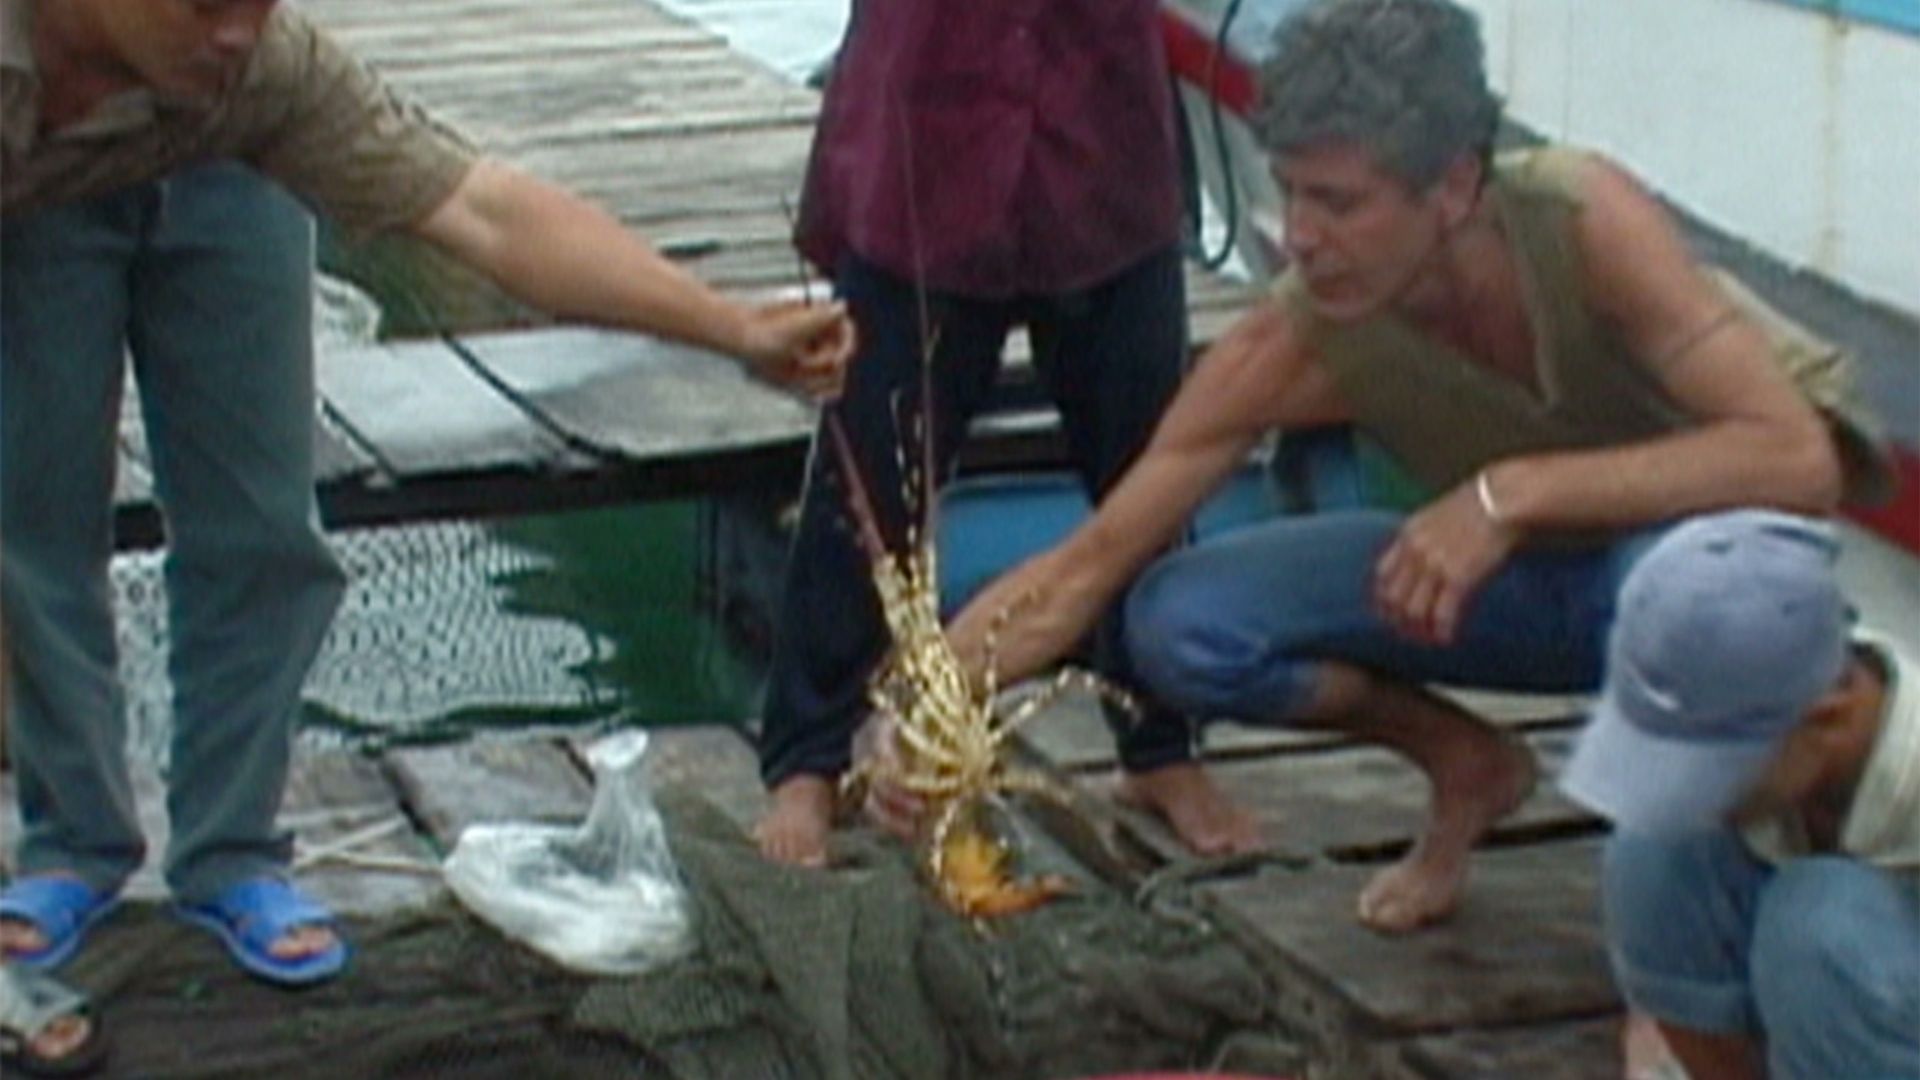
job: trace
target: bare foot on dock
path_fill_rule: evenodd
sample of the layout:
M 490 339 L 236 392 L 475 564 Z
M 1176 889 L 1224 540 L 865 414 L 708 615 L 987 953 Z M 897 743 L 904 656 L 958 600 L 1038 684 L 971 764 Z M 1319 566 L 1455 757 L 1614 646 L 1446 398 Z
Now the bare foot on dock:
M 1531 752 L 1520 742 L 1489 733 L 1484 742 L 1476 740 L 1473 751 L 1434 769 L 1431 819 L 1424 834 L 1400 861 L 1376 874 L 1359 895 L 1356 914 L 1362 925 L 1385 934 L 1405 933 L 1445 919 L 1456 907 L 1466 879 L 1472 848 L 1493 825 L 1517 808 L 1532 790 L 1537 773 Z
M 832 780 L 823 776 L 802 773 L 791 776 L 777 784 L 770 792 L 771 804 L 754 828 L 755 837 L 762 855 L 773 861 L 804 867 L 824 867 L 827 862 L 827 840 L 832 828 L 835 800 L 835 786 Z
M 1115 799 L 1162 818 L 1185 846 L 1197 855 L 1209 857 L 1251 853 L 1264 847 L 1257 822 L 1248 811 L 1229 800 L 1198 762 L 1182 762 L 1147 771 L 1124 773 L 1114 791 Z

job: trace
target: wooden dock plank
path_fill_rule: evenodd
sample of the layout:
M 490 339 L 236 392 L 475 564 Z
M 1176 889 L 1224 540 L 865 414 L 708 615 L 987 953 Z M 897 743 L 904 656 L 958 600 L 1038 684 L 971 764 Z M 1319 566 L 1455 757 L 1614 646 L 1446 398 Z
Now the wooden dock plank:
M 442 850 L 450 850 L 467 824 L 515 822 L 575 823 L 583 819 L 591 801 L 591 786 L 560 743 L 546 738 L 477 739 L 453 745 L 396 749 L 386 752 L 382 764 L 404 803 Z
M 157 499 L 149 439 L 140 409 L 137 385 L 129 372 L 123 391 L 114 480 L 113 503 L 117 508 L 153 503 Z M 338 482 L 370 474 L 377 469 L 375 462 L 352 443 L 351 437 L 323 417 L 317 415 L 314 432 L 314 457 L 316 481 L 320 483 Z
M 445 894 L 435 855 L 404 813 L 399 797 L 375 761 L 354 751 L 298 749 L 280 815 L 281 824 L 296 834 L 294 864 L 300 884 L 342 915 L 378 915 L 427 905 Z
M 1619 1008 L 1601 940 L 1597 895 L 1600 842 L 1586 839 L 1478 852 L 1463 906 L 1449 922 L 1408 936 L 1382 936 L 1362 928 L 1353 916 L 1354 898 L 1376 867 L 1321 865 L 1305 871 L 1270 869 L 1253 876 L 1200 886 L 1209 903 L 1243 933 L 1251 947 L 1274 963 L 1276 976 L 1325 982 L 1354 1013 L 1353 1022 L 1387 1032 L 1414 1033 L 1556 1022 L 1604 1015 Z
M 1379 748 L 1338 745 L 1331 747 L 1293 747 L 1293 752 L 1214 761 L 1208 770 L 1228 797 L 1254 814 L 1268 842 L 1282 852 L 1354 857 L 1384 854 L 1411 841 L 1427 817 L 1428 786 L 1413 765 L 1397 755 Z M 1534 833 L 1544 829 L 1567 831 L 1595 821 L 1592 816 L 1563 797 L 1552 783 L 1542 780 L 1518 810 L 1496 827 L 1493 837 Z M 1170 863 L 1188 856 L 1160 821 L 1142 813 L 1123 811 L 1123 818 L 1136 838 Z M 1546 777 L 1555 776 L 1571 748 L 1571 731 L 1551 730 L 1526 734 Z
M 657 729 L 653 732 L 645 767 L 648 777 L 658 790 L 679 785 L 696 789 L 745 828 L 758 819 L 768 804 L 767 794 L 760 780 L 758 754 L 741 730 L 723 725 Z
M 1467 1031 L 1409 1041 L 1401 1057 L 1415 1074 L 1434 1080 L 1511 1080 L 1522 1077 L 1532 1080 L 1620 1080 L 1625 1069 L 1620 1042 L 1621 1021 L 1617 1016 L 1589 1020 L 1505 1029 Z
M 765 107 L 766 77 L 748 77 L 726 62 L 726 53 L 708 48 L 679 50 L 675 63 L 636 66 L 630 53 L 608 48 L 578 58 L 570 65 L 576 78 L 548 91 L 542 81 L 543 72 L 529 70 L 509 58 L 482 57 L 454 67 L 435 66 L 413 81 L 420 98 L 459 93 L 459 106 L 435 109 L 446 119 L 473 130 L 468 134 L 485 142 L 490 150 L 512 156 L 513 147 L 526 143 L 598 137 L 598 125 L 628 123 L 641 118 L 685 117 Z M 812 102 L 800 98 L 769 114 L 769 118 L 813 112 Z M 685 101 L 690 95 L 702 100 L 698 112 L 690 114 Z M 468 89 L 474 83 L 483 87 L 478 93 Z
M 402 479 L 450 473 L 507 469 L 545 469 L 569 465 L 573 459 L 559 439 L 481 379 L 443 343 L 431 340 L 397 345 L 379 345 L 324 352 L 317 361 L 320 394 L 337 419 L 373 448 L 381 464 Z
M 649 742 L 643 758 L 643 772 L 654 793 L 676 787 L 694 790 L 724 812 L 746 832 L 768 806 L 767 794 L 760 780 L 758 756 L 744 731 L 725 725 L 658 727 L 649 731 Z M 593 738 L 568 739 L 569 748 L 577 761 L 584 762 Z
M 138 388 L 130 364 L 123 375 L 118 426 L 114 496 L 116 502 L 148 501 L 154 498 L 153 476 L 148 438 L 141 409 Z
M 354 441 L 354 437 L 322 410 L 316 420 L 315 437 L 315 467 L 316 481 L 321 484 L 332 484 L 369 477 L 379 470 L 378 463 Z
M 1089 694 L 1073 693 L 1063 697 L 1020 729 L 1018 738 L 1030 751 L 1055 768 L 1072 772 L 1113 769 L 1117 764 L 1114 736 L 1096 700 Z M 1218 723 L 1205 729 L 1204 745 L 1209 758 L 1236 757 L 1274 750 L 1332 745 L 1340 740 L 1327 734 Z
M 764 213 L 779 210 L 782 198 L 798 194 L 801 173 L 811 142 L 811 121 L 805 116 L 769 117 L 761 125 L 684 125 L 672 131 L 674 138 L 668 143 L 663 135 L 630 134 L 595 143 L 534 143 L 514 155 L 521 166 L 601 200 L 627 218 L 627 209 L 703 213 L 716 217 L 742 209 Z M 670 149 L 673 159 L 671 168 L 644 168 L 645 163 L 659 161 Z M 743 201 L 751 196 L 765 200 L 753 205 Z
M 815 413 L 810 405 L 749 378 L 738 364 L 713 354 L 644 336 L 575 328 L 559 328 L 541 331 L 467 337 L 460 346 L 501 380 L 524 405 L 600 452 L 638 461 L 800 443 L 811 435 Z
M 158 900 L 168 895 L 161 873 L 161 860 L 169 833 L 165 808 L 165 789 L 156 769 L 151 763 L 132 762 L 130 772 L 136 814 L 148 843 L 145 860 L 127 884 L 124 893 L 127 898 L 137 900 Z M 0 868 L 10 875 L 16 871 L 16 845 L 22 829 L 15 774 L 10 769 L 0 769 L 0 839 Z
M 321 22 L 356 50 L 384 45 L 415 47 L 417 56 L 430 60 L 455 54 L 472 43 L 490 41 L 505 33 L 532 41 L 524 55 L 536 56 L 545 50 L 545 43 L 536 41 L 542 34 L 563 34 L 573 41 L 634 27 L 676 29 L 714 41 L 718 36 L 650 5 L 609 0 L 570 0 L 562 4 L 516 2 L 486 5 L 467 3 L 422 3 L 412 0 L 405 5 L 386 5 L 384 11 L 373 5 L 339 0 L 324 0 L 307 5 Z
M 342 915 L 373 915 L 424 904 L 442 892 L 431 852 L 402 814 L 397 795 L 372 763 L 354 753 L 296 745 L 278 825 L 294 836 L 296 880 Z M 147 845 L 146 859 L 127 884 L 123 895 L 132 900 L 163 901 L 170 895 L 162 875 L 162 861 L 170 835 L 165 784 L 153 764 L 138 760 L 129 763 L 136 811 Z M 14 775 L 0 770 L 0 836 L 19 837 L 20 823 Z M 352 853 L 348 860 L 326 858 L 302 866 L 302 858 L 356 837 L 357 841 L 339 849 Z M 393 862 L 392 870 L 353 864 L 356 857 Z M 12 844 L 0 851 L 0 864 L 12 870 Z
M 113 499 L 115 506 L 149 504 L 155 500 L 153 478 L 148 463 L 129 449 L 122 441 L 117 448 L 114 480 Z

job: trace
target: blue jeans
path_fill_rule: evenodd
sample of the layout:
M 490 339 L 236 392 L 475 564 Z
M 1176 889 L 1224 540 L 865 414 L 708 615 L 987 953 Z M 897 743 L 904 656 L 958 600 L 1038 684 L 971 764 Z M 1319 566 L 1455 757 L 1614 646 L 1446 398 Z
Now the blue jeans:
M 1854 859 L 1838 856 L 1801 857 L 1775 867 L 1756 858 L 1735 832 L 1721 830 L 1674 839 L 1618 832 L 1606 846 L 1602 887 L 1607 938 L 1617 982 L 1632 1005 L 1668 1024 L 1705 1033 L 1749 1036 L 1764 1042 L 1771 1077 L 1781 1080 L 1920 1077 L 1920 897 L 1888 874 Z
M 344 578 L 318 530 L 313 492 L 312 221 L 290 197 L 238 165 L 216 163 L 89 201 L 5 218 L 0 292 L 0 583 L 14 683 L 11 742 L 23 822 L 18 864 L 24 872 L 73 871 L 98 888 L 117 889 L 145 857 L 125 760 L 126 729 L 108 592 L 117 421 L 127 356 L 131 355 L 170 543 L 165 567 L 175 713 L 167 787 L 171 837 L 164 870 L 175 895 L 194 903 L 240 879 L 283 867 L 289 844 L 273 827 L 286 778 L 300 687 L 341 594 Z
M 1258 723 L 1286 723 L 1311 699 L 1321 662 L 1339 661 L 1410 682 L 1431 682 L 1516 691 L 1573 692 L 1598 686 L 1619 584 L 1660 530 L 1633 533 L 1607 544 L 1574 550 L 1524 550 L 1508 560 L 1472 599 L 1454 644 L 1436 647 L 1406 639 L 1376 613 L 1372 600 L 1373 567 L 1405 519 L 1399 513 L 1376 510 L 1335 510 L 1251 526 L 1174 553 L 1147 569 L 1128 595 L 1127 640 L 1138 677 L 1170 705 L 1197 713 Z
M 991 301 L 931 292 L 926 298 L 927 319 L 938 335 L 933 367 L 934 473 L 944 479 L 962 443 L 968 422 L 986 402 L 999 368 L 1006 336 L 1015 324 L 1028 326 L 1037 370 L 1061 413 L 1065 434 L 1079 477 L 1094 500 L 1117 480 L 1147 440 L 1183 375 L 1186 351 L 1184 281 L 1179 252 L 1169 247 L 1086 291 Z M 817 436 L 777 617 L 760 747 L 763 780 L 771 787 L 794 773 L 837 774 L 847 767 L 852 732 L 866 712 L 865 683 L 888 646 L 866 561 L 847 526 L 846 486 L 830 442 Z M 863 341 L 838 408 L 886 536 L 901 544 L 908 515 L 901 494 L 900 447 L 916 463 L 923 349 L 921 295 L 911 283 L 851 257 L 836 275 L 836 287 L 860 328 Z M 1149 702 L 1144 719 L 1114 718 L 1122 764 L 1139 771 L 1191 757 L 1191 727 L 1186 718 Z M 1097 667 L 1121 685 L 1130 685 L 1116 609 L 1097 633 Z

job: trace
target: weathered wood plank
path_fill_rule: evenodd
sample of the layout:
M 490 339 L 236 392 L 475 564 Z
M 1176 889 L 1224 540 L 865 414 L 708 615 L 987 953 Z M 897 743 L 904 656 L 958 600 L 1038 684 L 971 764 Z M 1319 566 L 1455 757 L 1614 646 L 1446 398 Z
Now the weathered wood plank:
M 120 422 L 113 496 L 114 506 L 123 508 L 155 502 L 156 493 L 150 449 L 134 386 L 129 382 L 123 402 Z M 333 482 L 367 474 L 377 470 L 375 462 L 351 443 L 351 437 L 322 417 L 317 417 L 314 432 L 315 473 L 317 482 Z
M 1266 870 L 1252 877 L 1202 885 L 1200 891 L 1213 907 L 1247 933 L 1249 944 L 1274 964 L 1280 977 L 1324 981 L 1361 1022 L 1404 1033 L 1549 1022 L 1600 1015 L 1619 1008 L 1601 940 L 1597 902 L 1599 841 L 1583 839 L 1478 852 L 1464 905 L 1448 923 L 1410 935 L 1389 938 L 1362 928 L 1353 917 L 1354 898 L 1376 866 L 1319 866 L 1304 871 Z
M 1208 769 L 1227 796 L 1253 813 L 1268 841 L 1282 851 L 1342 855 L 1384 851 L 1411 841 L 1427 818 L 1428 785 L 1415 767 L 1399 756 L 1378 748 L 1337 745 L 1329 748 L 1291 747 L 1295 752 L 1213 762 Z M 1545 827 L 1566 830 L 1594 820 L 1590 814 L 1565 799 L 1551 783 L 1542 781 L 1515 813 L 1496 826 L 1493 837 L 1532 832 Z M 1130 812 L 1124 818 L 1141 841 L 1169 862 L 1185 857 L 1185 852 L 1157 819 Z M 1546 778 L 1556 775 L 1571 747 L 1571 731 L 1551 730 L 1526 734 Z
M 166 897 L 167 891 L 161 875 L 160 863 L 170 831 L 167 822 L 164 785 L 151 763 L 133 762 L 131 766 L 131 778 L 137 816 L 147 843 L 146 857 L 141 867 L 127 883 L 125 894 L 130 900 L 156 900 Z M 9 769 L 0 769 L 0 867 L 10 875 L 15 871 L 16 846 L 22 830 L 15 774 Z
M 395 82 L 406 83 L 404 73 L 454 67 L 478 61 L 518 59 L 526 67 L 537 68 L 547 61 L 564 64 L 573 58 L 616 46 L 633 56 L 677 49 L 723 47 L 723 43 L 709 32 L 693 27 L 654 22 L 641 18 L 612 21 L 595 17 L 581 18 L 569 15 L 567 5 L 540 5 L 537 26 L 522 19 L 493 16 L 416 19 L 410 25 L 394 27 L 358 24 L 334 30 L 335 36 L 359 58 L 397 76 Z M 627 10 L 644 11 L 643 5 L 633 4 Z
M 504 48 L 508 43 L 526 41 L 522 55 L 535 57 L 566 44 L 600 36 L 634 34 L 633 48 L 684 42 L 712 42 L 719 39 L 710 31 L 670 21 L 641 3 L 607 6 L 542 3 L 492 9 L 475 9 L 457 6 L 417 14 L 411 1 L 401 9 L 407 14 L 403 21 L 370 22 L 364 19 L 348 19 L 336 4 L 318 3 L 310 5 L 319 22 L 357 54 L 362 50 L 400 52 L 407 49 L 423 63 L 463 60 L 474 48 Z
M 320 483 L 335 483 L 368 476 L 378 471 L 379 465 L 354 442 L 353 436 L 342 428 L 322 411 L 316 419 L 315 436 L 315 480 Z
M 375 761 L 353 751 L 300 749 L 296 752 L 279 821 L 296 836 L 294 863 L 299 883 L 342 915 L 375 915 L 426 905 L 444 893 L 433 852 L 407 818 L 394 789 Z
M 597 142 L 532 145 L 515 154 L 515 161 L 537 174 L 613 196 L 603 200 L 616 207 L 671 209 L 676 213 L 727 211 L 739 206 L 743 194 L 770 192 L 774 196 L 752 209 L 763 213 L 780 209 L 780 195 L 797 192 L 811 140 L 811 121 L 805 117 L 792 117 L 775 126 L 688 129 L 675 132 L 673 137 L 628 136 Z M 672 168 L 643 167 L 671 152 Z
M 1114 736 L 1094 697 L 1079 692 L 1068 694 L 1023 726 L 1018 736 L 1028 749 L 1055 768 L 1074 772 L 1113 768 L 1116 764 Z M 1237 756 L 1280 748 L 1329 745 L 1337 740 L 1323 734 L 1221 724 L 1209 726 L 1205 734 L 1205 747 L 1210 757 Z
M 374 450 L 383 465 L 402 478 L 468 471 L 515 468 L 540 469 L 566 465 L 572 461 L 563 444 L 530 416 L 484 382 L 440 341 L 400 344 L 325 351 L 317 360 L 320 393 L 337 418 Z
M 116 507 L 150 503 L 154 500 L 153 478 L 147 462 L 130 451 L 125 441 L 121 441 L 117 449 L 114 480 L 113 501 Z
M 653 792 L 680 787 L 696 790 L 745 829 L 749 829 L 767 807 L 767 794 L 759 779 L 757 754 L 742 730 L 720 724 L 688 727 L 666 727 L 650 730 L 642 770 Z M 593 740 L 584 738 L 568 740 L 575 759 L 584 762 Z
M 467 825 L 484 822 L 529 822 L 572 823 L 582 820 L 591 802 L 591 786 L 561 745 L 547 738 L 477 739 L 454 745 L 390 750 L 383 758 L 383 767 L 411 812 L 443 850 L 451 848 Z
M 1467 1031 L 1411 1041 L 1402 1051 L 1403 1059 L 1416 1074 L 1438 1080 L 1511 1080 L 1522 1076 L 1531 1080 L 1619 1080 L 1625 1069 L 1620 1046 L 1620 1020 L 1614 1017 L 1581 1021 L 1527 1026 L 1521 1028 Z
M 424 21 L 429 23 L 450 14 L 513 13 L 528 10 L 527 0 L 411 0 L 405 5 L 394 5 L 388 0 L 308 0 L 303 6 L 331 27 L 339 17 L 351 16 L 351 25 L 405 25 Z M 636 16 L 662 21 L 684 21 L 662 9 L 649 4 L 631 5 L 621 0 L 570 0 L 568 6 L 601 11 L 623 11 L 638 8 Z
M 169 895 L 162 873 L 162 863 L 171 833 L 166 807 L 165 783 L 155 766 L 148 762 L 131 761 L 129 767 L 137 818 L 147 843 L 145 858 L 140 868 L 127 883 L 123 895 L 136 900 L 156 900 Z M 17 814 L 17 802 L 10 798 L 9 805 Z
M 345 751 L 319 751 L 297 744 L 278 822 L 296 838 L 295 872 L 300 884 L 343 915 L 377 914 L 427 902 L 442 891 L 432 854 L 402 815 L 396 794 L 371 762 Z M 130 766 L 136 810 L 147 845 L 146 859 L 124 890 L 128 899 L 159 901 L 169 896 L 160 868 L 170 834 L 164 782 L 152 764 L 135 760 Z M 11 871 L 20 825 L 15 779 L 11 771 L 0 771 L 0 835 L 0 865 Z M 331 848 L 349 853 L 345 861 L 327 856 L 303 866 L 303 860 Z M 364 866 L 368 859 L 393 862 L 393 869 Z M 397 869 L 402 865 L 417 867 L 429 873 Z
M 675 62 L 636 64 L 631 53 L 615 50 L 582 54 L 560 73 L 545 65 L 532 69 L 510 57 L 485 57 L 453 67 L 436 66 L 406 80 L 409 94 L 458 126 L 473 121 L 485 124 L 486 132 L 469 132 L 484 138 L 487 131 L 510 140 L 564 128 L 643 115 L 689 115 L 689 100 L 698 103 L 700 112 L 712 112 L 724 107 L 739 111 L 758 105 L 774 116 L 806 109 L 811 99 L 790 97 L 790 92 L 726 64 L 726 53 L 706 48 L 674 52 Z
M 130 363 L 123 374 L 117 437 L 113 500 L 116 507 L 151 502 L 155 499 L 155 484 L 149 440 L 141 407 L 138 387 Z
M 809 405 L 748 378 L 739 365 L 711 354 L 640 335 L 574 328 L 469 337 L 460 345 L 511 389 L 522 403 L 597 450 L 635 460 L 710 453 L 803 441 L 811 434 L 815 415 Z

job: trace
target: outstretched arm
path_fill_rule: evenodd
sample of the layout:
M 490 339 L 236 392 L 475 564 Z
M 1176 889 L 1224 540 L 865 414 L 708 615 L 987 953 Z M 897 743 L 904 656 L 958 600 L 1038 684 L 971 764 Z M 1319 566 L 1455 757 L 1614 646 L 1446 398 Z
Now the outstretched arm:
M 795 303 L 750 307 L 729 300 L 669 261 L 602 209 L 553 185 L 493 161 L 482 160 L 473 167 L 445 201 L 414 226 L 415 232 L 486 274 L 517 298 L 556 316 L 652 333 L 716 350 L 743 360 L 754 375 L 819 397 L 836 394 L 854 344 L 853 326 L 840 305 L 809 306 Z
M 1276 301 L 1265 302 L 1242 318 L 1206 354 L 1176 396 L 1145 450 L 1088 521 L 1053 549 L 1033 557 L 991 584 L 955 618 L 948 631 L 957 651 L 977 677 L 985 672 L 988 637 L 999 623 L 993 667 L 1002 684 L 1026 677 L 1053 663 L 1073 647 L 1144 565 L 1176 539 L 1195 509 L 1239 465 L 1264 434 L 1276 426 L 1332 422 L 1346 415 L 1330 381 L 1298 344 L 1290 314 Z

